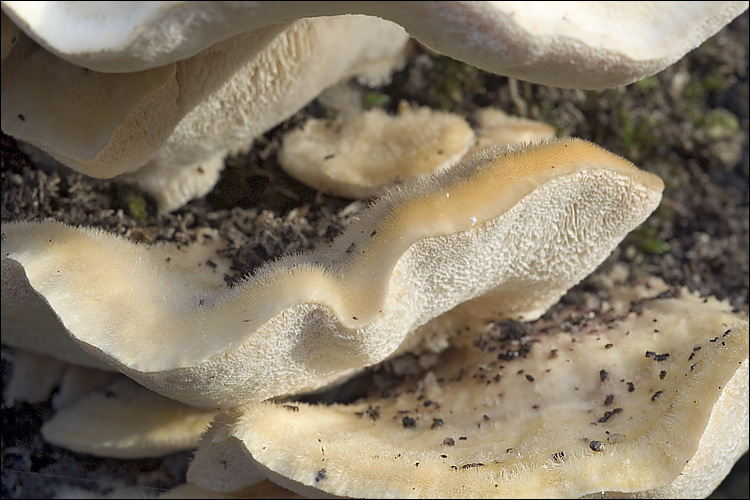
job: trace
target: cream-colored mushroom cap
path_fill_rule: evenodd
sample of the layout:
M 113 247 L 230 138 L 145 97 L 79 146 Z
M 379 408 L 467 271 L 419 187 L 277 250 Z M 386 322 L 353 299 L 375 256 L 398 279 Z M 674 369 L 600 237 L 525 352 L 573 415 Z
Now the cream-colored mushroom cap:
M 78 452 L 117 458 L 139 458 L 163 456 L 178 451 L 188 450 L 196 447 L 202 434 L 214 417 L 215 411 L 193 408 L 145 389 L 126 377 L 121 376 L 116 381 L 101 390 L 95 391 L 61 410 L 42 426 L 42 434 L 47 442 Z
M 481 153 L 432 178 L 399 186 L 373 204 L 328 248 L 283 258 L 267 265 L 238 286 L 216 290 L 203 286 L 190 274 L 169 269 L 161 253 L 97 230 L 70 227 L 56 222 L 3 224 L 3 259 L 22 267 L 27 283 L 53 310 L 72 339 L 88 351 L 152 390 L 191 405 L 206 407 L 230 407 L 239 403 L 320 388 L 387 358 L 403 344 L 418 350 L 422 341 L 418 328 L 457 306 L 497 316 L 530 319 L 540 316 L 570 288 L 598 266 L 627 233 L 643 221 L 660 203 L 662 180 L 585 141 L 570 139 L 516 149 L 498 149 Z
M 391 116 L 381 109 L 375 108 L 346 121 L 309 119 L 301 128 L 288 132 L 284 137 L 278 155 L 279 165 L 290 175 L 304 183 L 325 193 L 348 198 L 364 198 L 376 196 L 387 187 L 437 172 L 456 162 L 467 152 L 476 138 L 469 124 L 460 116 L 423 107 L 414 110 L 406 105 L 399 107 L 398 114 Z
M 620 320 L 591 320 L 577 333 L 569 333 L 542 321 L 527 328 L 530 350 L 518 350 L 518 337 L 505 332 L 520 328 L 504 323 L 445 351 L 433 370 L 417 381 L 404 382 L 390 390 L 388 395 L 372 397 L 347 405 L 315 406 L 304 403 L 257 403 L 231 410 L 237 421 L 228 434 L 242 441 L 255 462 L 274 482 L 303 494 L 326 494 L 357 498 L 537 498 L 624 495 L 688 498 L 708 496 L 748 447 L 748 320 L 732 313 L 730 305 L 683 292 L 681 297 L 635 301 L 641 307 Z
M 749 2 L 737 1 L 706 2 L 560 2 L 181 2 L 118 3 L 64 2 L 27 2 L 5 1 L 3 7 L 8 16 L 38 42 L 54 53 L 78 65 L 102 71 L 135 71 L 160 66 L 193 56 L 208 47 L 231 36 L 275 23 L 292 21 L 303 17 L 366 14 L 391 20 L 405 27 L 410 34 L 435 50 L 488 71 L 548 85 L 596 89 L 630 83 L 664 69 L 711 36 L 747 8 Z
M 21 51 L 13 50 L 3 63 L 2 106 L 2 126 L 4 133 L 37 146 L 67 166 L 90 176 L 105 178 L 131 173 L 131 181 L 154 196 L 162 210 L 173 210 L 193 197 L 205 194 L 216 184 L 226 153 L 250 147 L 256 137 L 295 113 L 325 88 L 351 76 L 378 81 L 389 76 L 392 69 L 403 61 L 403 49 L 409 37 L 400 26 L 377 18 L 362 16 L 341 16 L 276 24 L 230 37 L 189 58 L 141 71 L 114 74 L 94 71 L 70 63 L 37 46 Z

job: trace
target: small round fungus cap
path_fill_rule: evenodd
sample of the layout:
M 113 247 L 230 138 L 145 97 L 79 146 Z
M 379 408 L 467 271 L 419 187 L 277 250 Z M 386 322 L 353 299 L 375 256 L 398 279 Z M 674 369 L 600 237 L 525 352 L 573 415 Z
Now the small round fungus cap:
M 163 456 L 171 453 L 195 448 L 216 412 L 212 410 L 202 410 L 188 406 L 145 389 L 128 378 L 120 376 L 116 381 L 102 389 L 91 393 L 61 410 L 42 426 L 42 434 L 47 442 L 78 452 L 117 458 L 139 458 Z
M 286 133 L 278 154 L 279 165 L 290 175 L 304 183 L 327 194 L 349 198 L 363 198 L 376 196 L 387 187 L 440 171 L 459 160 L 468 150 L 476 138 L 469 124 L 460 116 L 423 107 L 414 110 L 407 105 L 399 107 L 399 113 L 392 116 L 377 107 L 346 121 L 309 119 L 302 128 Z

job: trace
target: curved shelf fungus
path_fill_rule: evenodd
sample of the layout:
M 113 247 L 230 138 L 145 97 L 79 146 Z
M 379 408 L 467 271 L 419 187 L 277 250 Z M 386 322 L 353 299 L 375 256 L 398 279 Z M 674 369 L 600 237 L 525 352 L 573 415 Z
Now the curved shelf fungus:
M 248 455 L 241 462 L 251 479 L 259 471 L 280 485 L 310 497 L 326 495 L 351 498 L 526 498 L 631 497 L 700 498 L 709 495 L 748 447 L 748 323 L 727 304 L 687 292 L 642 300 L 633 288 L 623 305 L 637 305 L 627 315 L 606 319 L 600 313 L 572 333 L 543 320 L 527 325 L 497 323 L 475 336 L 460 336 L 427 373 L 388 385 L 387 394 L 366 397 L 349 404 L 315 405 L 290 401 L 253 403 L 222 412 L 196 453 L 203 458 L 191 466 L 187 479 L 211 488 L 247 486 L 241 474 L 231 479 L 211 474 L 223 456 L 236 456 L 241 445 Z M 507 333 L 515 328 L 525 331 L 523 338 Z M 568 306 L 567 316 L 579 312 L 579 306 Z M 518 349 L 520 339 L 529 349 Z
M 435 50 L 488 71 L 543 84 L 584 89 L 600 89 L 633 82 L 668 67 L 747 9 L 747 2 L 654 2 L 606 3 L 578 8 L 568 2 L 155 2 L 129 4 L 64 2 L 6 2 L 2 2 L 2 128 L 5 133 L 42 149 L 67 166 L 92 177 L 107 178 L 119 175 L 155 197 L 161 211 L 170 211 L 212 190 L 227 154 L 249 148 L 255 138 L 290 117 L 327 87 L 354 75 L 367 83 L 384 82 L 404 60 L 404 50 L 410 34 Z
M 746 9 L 748 1 L 702 2 L 606 2 L 592 7 L 587 3 L 533 2 L 344 2 L 316 1 L 292 2 L 156 2 L 128 5 L 3 1 L 3 9 L 12 20 L 44 47 L 74 64 L 105 72 L 130 72 L 157 67 L 190 57 L 231 36 L 272 25 L 310 17 L 361 14 L 387 19 L 403 26 L 412 36 L 441 53 L 491 72 L 548 85 L 590 89 L 601 89 L 629 83 L 660 71 L 697 46 Z
M 100 73 L 70 63 L 41 48 L 21 34 L 2 64 L 2 128 L 5 133 L 38 147 L 62 163 L 82 173 L 103 179 L 120 175 L 155 197 L 161 210 L 173 210 L 193 198 L 206 194 L 216 184 L 227 153 L 249 148 L 256 137 L 285 120 L 315 98 L 324 89 L 352 76 L 379 83 L 389 78 L 393 68 L 402 64 L 408 36 L 401 27 L 378 18 L 363 16 L 338 16 L 275 24 L 228 38 L 189 58 L 142 71 L 123 73 Z
M 72 339 L 89 353 L 156 392 L 196 407 L 217 408 L 325 387 L 389 357 L 403 345 L 420 346 L 420 327 L 458 306 L 471 311 L 473 306 L 496 316 L 528 320 L 538 318 L 570 288 L 594 270 L 629 231 L 642 222 L 658 206 L 663 185 L 660 179 L 585 141 L 572 139 L 485 151 L 428 180 L 401 185 L 376 201 L 328 248 L 283 258 L 267 265 L 235 288 L 211 288 L 190 273 L 165 266 L 164 253 L 96 230 L 69 227 L 56 222 L 3 224 L 3 267 L 16 272 L 3 273 L 3 290 L 30 287 L 52 310 Z

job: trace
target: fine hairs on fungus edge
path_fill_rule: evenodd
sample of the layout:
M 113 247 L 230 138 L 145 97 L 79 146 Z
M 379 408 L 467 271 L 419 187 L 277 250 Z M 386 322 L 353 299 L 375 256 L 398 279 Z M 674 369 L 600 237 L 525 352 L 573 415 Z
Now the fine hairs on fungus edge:
M 209 289 L 196 282 L 190 273 L 168 269 L 161 253 L 98 230 L 70 227 L 56 222 L 3 224 L 3 294 L 22 285 L 5 283 L 5 279 L 23 279 L 53 311 L 71 337 L 85 350 L 152 390 L 195 407 L 218 408 L 321 388 L 383 360 L 407 344 L 411 350 L 420 345 L 421 326 L 453 308 L 530 321 L 540 316 L 573 285 L 592 272 L 622 239 L 658 206 L 663 185 L 659 178 L 586 141 L 569 139 L 482 152 L 427 180 L 399 186 L 374 202 L 330 247 L 282 258 L 265 266 L 235 288 Z M 20 332 L 3 330 L 3 341 L 11 345 Z

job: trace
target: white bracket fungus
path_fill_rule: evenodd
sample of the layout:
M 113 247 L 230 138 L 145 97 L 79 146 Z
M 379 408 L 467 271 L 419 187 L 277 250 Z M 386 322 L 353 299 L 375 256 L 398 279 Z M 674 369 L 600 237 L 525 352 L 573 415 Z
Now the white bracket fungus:
M 117 380 L 102 389 L 92 392 L 59 411 L 41 427 L 42 434 L 48 442 L 78 452 L 117 458 L 137 458 L 163 456 L 178 451 L 193 449 L 197 446 L 201 435 L 214 417 L 215 411 L 197 409 L 167 398 L 145 389 L 126 377 L 120 376 Z
M 37 2 L 3 1 L 3 9 L 12 20 L 46 49 L 77 65 L 104 72 L 130 72 L 157 67 L 188 58 L 229 37 L 277 23 L 288 22 L 307 17 L 363 14 L 390 20 L 405 27 L 410 34 L 434 50 L 490 72 L 548 85 L 589 89 L 600 89 L 630 83 L 660 71 L 706 40 L 748 7 L 746 1 L 694 2 L 560 2 L 338 2 L 316 1 L 268 2 L 152 2 L 120 5 L 72 2 Z
M 3 26 L 9 25 L 5 15 L 18 25 L 3 32 L 2 127 L 5 133 L 43 149 L 59 161 L 87 175 L 106 178 L 130 172 L 129 180 L 156 197 L 161 210 L 174 210 L 192 198 L 202 196 L 215 185 L 226 153 L 249 147 L 255 137 L 292 115 L 328 86 L 355 74 L 370 80 L 383 80 L 402 60 L 402 51 L 409 35 L 397 23 L 433 49 L 489 71 L 544 84 L 590 89 L 599 89 L 629 83 L 664 69 L 747 9 L 748 2 L 607 2 L 594 5 L 563 2 L 156 2 L 128 4 L 65 2 L 25 2 L 3 1 Z M 42 46 L 22 40 L 18 27 Z
M 709 495 L 748 447 L 748 323 L 726 304 L 682 291 L 682 297 L 648 299 L 641 310 L 608 322 L 595 318 L 575 334 L 545 324 L 529 326 L 530 350 L 518 356 L 499 357 L 511 344 L 493 331 L 469 338 L 444 352 L 436 367 L 417 382 L 408 380 L 389 390 L 389 395 L 368 397 L 350 404 L 312 405 L 305 403 L 256 403 L 233 409 L 223 415 L 225 439 L 243 442 L 256 467 L 277 483 L 303 495 L 361 498 L 574 498 L 589 495 L 683 498 L 697 498 Z
M 229 38 L 187 59 L 146 70 L 127 73 L 101 73 L 73 65 L 38 47 L 16 49 L 3 61 L 2 100 L 2 131 L 36 146 L 71 168 L 94 177 L 107 178 L 130 173 L 129 180 L 155 196 L 161 210 L 173 210 L 193 197 L 205 195 L 216 183 L 226 153 L 250 147 L 256 136 L 282 122 L 317 96 L 325 88 L 353 75 L 383 78 L 403 60 L 403 50 L 408 38 L 402 28 L 387 21 L 365 16 L 343 16 L 295 21 L 290 24 L 273 25 Z
M 400 186 L 376 202 L 327 249 L 280 259 L 233 289 L 214 290 L 202 285 L 190 274 L 168 269 L 162 253 L 92 229 L 72 228 L 59 223 L 3 223 L 3 263 L 22 267 L 26 282 L 54 312 L 72 339 L 92 354 L 154 391 L 198 407 L 230 407 L 239 403 L 320 388 L 390 356 L 403 344 L 418 346 L 415 329 L 456 306 L 481 308 L 499 317 L 535 319 L 603 261 L 626 234 L 643 221 L 660 202 L 663 185 L 659 178 L 585 141 L 570 139 L 523 148 L 488 150 L 428 180 Z
M 433 111 L 425 107 L 414 110 L 402 100 L 394 117 L 377 108 L 347 118 L 326 120 L 310 119 L 300 128 L 286 133 L 278 153 L 278 164 L 290 175 L 309 186 L 327 194 L 348 198 L 364 198 L 376 196 L 388 187 L 417 178 L 431 175 L 447 168 L 463 157 L 494 147 L 555 138 L 554 128 L 541 122 L 511 117 L 499 110 L 490 108 L 480 110 L 476 116 L 480 129 L 478 136 L 474 134 L 467 121 L 453 113 Z

